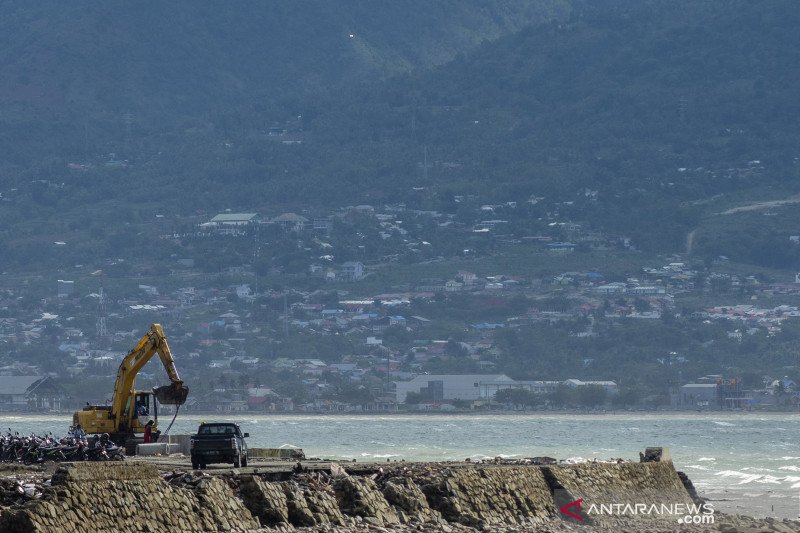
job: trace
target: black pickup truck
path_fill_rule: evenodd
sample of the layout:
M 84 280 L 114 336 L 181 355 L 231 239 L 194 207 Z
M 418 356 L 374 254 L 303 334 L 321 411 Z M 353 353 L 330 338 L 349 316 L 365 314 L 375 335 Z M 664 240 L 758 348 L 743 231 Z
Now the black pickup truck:
M 249 437 L 249 433 L 242 433 L 237 423 L 201 423 L 197 432 L 191 439 L 191 461 L 193 469 L 201 469 L 212 463 L 231 463 L 236 467 L 246 467 L 248 458 L 247 446 L 245 438 Z

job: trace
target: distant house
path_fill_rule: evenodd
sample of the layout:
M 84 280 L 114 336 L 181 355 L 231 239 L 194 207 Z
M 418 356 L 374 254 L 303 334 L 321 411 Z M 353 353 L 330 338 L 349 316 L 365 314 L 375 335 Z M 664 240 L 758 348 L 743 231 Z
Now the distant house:
M 457 278 L 461 280 L 464 285 L 472 285 L 477 283 L 477 277 L 474 273 L 466 271 L 459 271 Z
M 463 283 L 452 280 L 450 280 L 445 283 L 445 291 L 450 292 L 454 292 L 461 291 L 464 285 Z
M 244 300 L 251 301 L 255 300 L 256 295 L 252 292 L 249 284 L 243 284 L 235 287 L 235 291 L 238 298 Z
M 312 227 L 314 231 L 330 232 L 333 227 L 333 221 L 331 217 L 325 217 L 323 218 L 315 218 L 312 223 Z
M 682 386 L 678 397 L 676 403 L 679 406 L 704 407 L 717 407 L 717 385 L 712 383 L 691 383 Z
M 49 376 L 0 376 L 0 410 L 11 411 L 60 410 L 64 392 Z
M 339 274 L 339 279 L 350 281 L 356 281 L 362 279 L 364 276 L 364 267 L 363 263 L 356 261 L 350 261 L 342 264 Z
M 589 386 L 598 386 L 604 388 L 608 394 L 618 394 L 618 385 L 613 381 L 583 381 L 575 379 L 568 379 L 563 382 L 563 385 L 573 388 Z
M 260 216 L 256 213 L 222 213 L 215 216 L 208 222 L 201 225 L 201 227 L 211 229 L 217 233 L 224 234 L 231 234 L 233 235 L 241 233 L 243 229 L 251 225 L 259 222 Z
M 70 280 L 57 280 L 57 294 L 58 298 L 66 298 L 73 294 L 74 290 L 75 290 L 74 281 Z
M 630 294 L 641 295 L 648 295 L 665 294 L 666 290 L 662 287 L 656 286 L 636 286 L 627 288 L 626 292 Z
M 270 223 L 279 225 L 288 230 L 297 231 L 302 231 L 310 221 L 307 218 L 293 213 L 284 213 L 270 220 Z
M 620 282 L 615 282 L 607 284 L 594 287 L 594 292 L 601 294 L 619 294 L 624 293 L 628 290 L 625 284 Z
M 576 245 L 570 242 L 556 242 L 545 245 L 548 252 L 556 254 L 565 254 L 574 252 Z

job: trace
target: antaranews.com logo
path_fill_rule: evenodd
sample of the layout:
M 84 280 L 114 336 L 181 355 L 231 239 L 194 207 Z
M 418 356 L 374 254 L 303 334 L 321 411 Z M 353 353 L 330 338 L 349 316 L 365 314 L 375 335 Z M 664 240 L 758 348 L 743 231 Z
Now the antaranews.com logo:
M 673 518 L 680 524 L 691 525 L 701 525 L 714 524 L 714 509 L 711 503 L 694 504 L 680 503 L 664 503 L 656 504 L 634 503 L 593 503 L 587 504 L 584 499 L 580 498 L 564 505 L 559 510 L 564 515 L 579 521 L 584 521 L 587 517 L 600 516 L 635 517 L 639 516 L 658 517 L 666 519 Z

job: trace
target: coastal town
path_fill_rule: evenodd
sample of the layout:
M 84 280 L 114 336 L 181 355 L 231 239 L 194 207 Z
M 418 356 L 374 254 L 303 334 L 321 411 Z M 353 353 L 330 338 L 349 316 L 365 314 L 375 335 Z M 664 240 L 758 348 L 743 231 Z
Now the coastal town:
M 302 2 L 3 2 L 0 36 L 0 533 L 190 531 L 421 533 L 790 532 L 799 531 L 800 416 L 800 89 L 800 11 L 791 0 L 697 2 L 548 0 L 362 1 L 306 0 Z
M 756 339 L 778 338 L 800 318 L 800 279 L 771 279 L 760 272 L 736 273 L 725 256 L 703 262 L 688 256 L 651 257 L 638 251 L 630 237 L 610 235 L 571 222 L 565 217 L 575 202 L 551 204 L 538 197 L 498 204 L 482 204 L 477 198 L 454 196 L 453 205 L 468 205 L 455 214 L 396 205 L 347 207 L 328 214 L 231 212 L 185 217 L 156 215 L 134 227 L 114 257 L 66 266 L 53 273 L 6 273 L 0 286 L 0 345 L 4 347 L 0 370 L 0 410 L 68 411 L 86 401 L 103 402 L 120 361 L 152 321 L 164 324 L 183 377 L 194 385 L 185 409 L 203 412 L 391 412 L 403 410 L 442 411 L 486 409 L 726 409 L 789 408 L 798 404 L 798 388 L 789 375 L 742 377 L 742 370 L 721 365 L 691 374 L 692 353 L 665 344 L 649 363 L 675 375 L 656 395 L 649 391 L 632 395 L 624 377 L 605 372 L 592 353 L 609 333 L 627 324 L 661 324 L 679 320 L 715 330 L 708 343 L 744 346 Z M 521 370 L 509 356 L 509 348 L 524 331 L 550 331 L 581 345 L 579 358 L 563 368 Z M 140 386 L 159 384 L 161 370 L 153 365 L 140 375 Z M 48 245 L 69 260 L 72 243 L 58 240 Z M 597 191 L 582 191 L 580 202 L 591 202 Z M 141 256 L 143 241 L 152 253 Z M 89 381 L 98 387 L 74 386 Z

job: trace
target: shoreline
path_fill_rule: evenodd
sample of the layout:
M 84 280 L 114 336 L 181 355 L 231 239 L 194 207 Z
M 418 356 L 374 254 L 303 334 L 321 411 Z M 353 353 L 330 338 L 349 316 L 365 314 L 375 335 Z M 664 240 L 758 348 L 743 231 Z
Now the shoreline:
M 191 413 L 180 411 L 172 434 L 192 434 L 200 420 L 222 420 L 238 423 L 250 433 L 249 445 L 272 448 L 299 447 L 310 457 L 328 458 L 335 461 L 382 462 L 404 460 L 410 462 L 481 460 L 551 456 L 578 461 L 616 457 L 638 460 L 638 451 L 650 446 L 665 446 L 671 449 L 676 468 L 687 473 L 700 491 L 707 492 L 726 509 L 754 515 L 769 515 L 772 508 L 761 505 L 756 494 L 775 501 L 775 513 L 779 512 L 779 502 L 796 499 L 797 491 L 793 486 L 800 477 L 800 455 L 795 446 L 800 432 L 800 418 L 787 413 L 725 411 L 707 412 L 617 411 L 572 413 L 561 411 L 422 413 Z M 24 434 L 32 432 L 64 434 L 70 421 L 66 415 L 35 413 L 7 413 L 0 416 L 0 428 L 4 432 L 7 427 Z M 797 518 L 797 511 L 789 506 L 788 517 Z
M 315 411 L 285 411 L 277 412 L 255 411 L 231 412 L 209 411 L 192 411 L 179 413 L 179 417 L 206 417 L 210 416 L 229 417 L 300 417 L 319 416 L 342 417 L 373 417 L 432 416 L 446 417 L 514 416 L 551 416 L 578 415 L 583 417 L 600 416 L 650 415 L 667 416 L 679 416 L 683 415 L 687 417 L 720 416 L 730 417 L 743 416 L 757 416 L 800 415 L 800 408 L 790 410 L 629 410 L 477 410 L 431 411 L 381 411 L 369 412 L 357 411 L 337 412 Z M 0 411 L 0 418 L 26 418 L 71 417 L 75 411 L 51 412 Z M 167 412 L 161 416 L 165 418 L 175 414 Z

